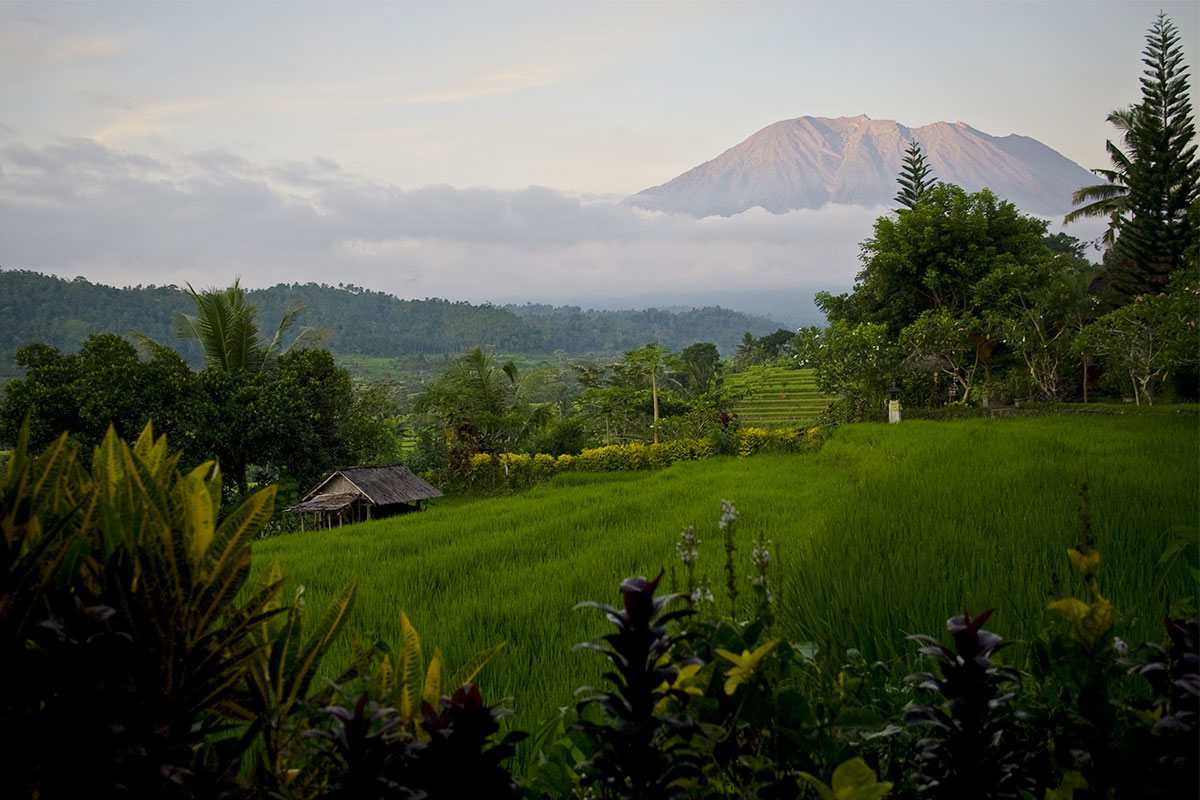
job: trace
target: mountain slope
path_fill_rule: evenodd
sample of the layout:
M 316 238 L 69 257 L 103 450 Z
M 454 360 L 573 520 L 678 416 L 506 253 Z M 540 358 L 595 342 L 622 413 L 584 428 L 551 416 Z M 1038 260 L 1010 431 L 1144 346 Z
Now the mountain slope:
M 864 115 L 851 118 L 804 117 L 773 123 L 717 157 L 661 185 L 645 190 L 625 200 L 628 205 L 701 217 L 710 215 L 731 216 L 758 205 L 773 213 L 819 208 L 829 203 L 872 206 L 893 205 L 904 152 L 914 139 L 920 143 L 937 179 L 960 185 L 969 192 L 986 187 L 1027 213 L 1057 216 L 1071 210 L 1071 194 L 1080 187 L 1097 183 L 1093 174 L 1033 138 L 1015 135 L 997 138 L 960 123 L 940 122 L 912 129 L 891 120 L 872 120 Z

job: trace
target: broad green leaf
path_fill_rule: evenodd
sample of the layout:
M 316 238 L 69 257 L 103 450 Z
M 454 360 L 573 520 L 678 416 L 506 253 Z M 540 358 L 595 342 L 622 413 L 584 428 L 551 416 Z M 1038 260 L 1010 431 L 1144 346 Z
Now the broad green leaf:
M 805 772 L 801 772 L 797 781 L 801 786 L 806 784 L 815 790 L 820 800 L 837 800 L 836 796 L 830 788 L 823 783 L 820 779 L 813 775 Z
M 501 642 L 491 648 L 480 651 L 471 656 L 452 676 L 447 686 L 451 689 L 456 689 L 471 682 L 487 663 L 504 647 L 505 643 Z
M 1073 800 L 1075 791 L 1089 789 L 1089 784 L 1079 771 L 1069 771 L 1064 774 L 1059 787 L 1052 789 L 1046 789 L 1043 800 Z
M 326 652 L 347 620 L 353 607 L 357 585 L 357 579 L 353 579 L 336 594 L 329 607 L 306 641 L 290 674 L 291 685 L 283 704 L 283 708 L 289 708 L 298 701 L 304 698 L 309 684 Z
M 840 800 L 876 800 L 888 794 L 892 786 L 889 782 L 878 782 L 876 773 L 860 758 L 854 758 L 839 765 L 835 770 L 832 777 L 832 788 L 835 795 Z
M 102 442 L 96 449 L 93 461 L 95 467 L 105 479 L 107 491 L 111 496 L 122 476 L 122 462 L 121 449 L 124 445 L 116 434 L 115 429 L 110 426 Z
M 878 782 L 876 773 L 859 757 L 844 762 L 835 769 L 832 778 L 832 789 L 810 773 L 800 773 L 800 779 L 816 790 L 821 800 L 878 800 L 888 794 L 893 786 L 890 782 Z
M 270 518 L 273 512 L 276 486 L 272 485 L 247 497 L 221 524 L 212 537 L 210 546 L 205 547 L 198 571 L 198 581 L 205 583 L 217 581 L 225 571 L 240 563 L 248 553 L 248 545 Z M 215 515 L 217 506 L 210 504 L 209 507 Z M 207 500 L 207 490 L 202 490 Z

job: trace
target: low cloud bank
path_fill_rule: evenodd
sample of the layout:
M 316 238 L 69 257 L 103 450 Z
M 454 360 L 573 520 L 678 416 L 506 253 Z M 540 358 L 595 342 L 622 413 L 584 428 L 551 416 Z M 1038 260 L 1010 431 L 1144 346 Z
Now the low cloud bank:
M 113 150 L 91 139 L 72 139 L 39 149 L 16 145 L 0 149 L 0 264 L 117 285 L 162 284 L 224 285 L 240 274 L 249 287 L 294 282 L 349 283 L 406 297 L 442 297 L 475 301 L 529 301 L 590 305 L 588 298 L 628 298 L 639 305 L 693 304 L 700 297 L 753 311 L 751 297 L 794 296 L 810 300 L 813 288 L 845 289 L 859 269 L 858 247 L 884 209 L 843 206 L 773 215 L 756 208 L 734 217 L 701 219 L 643 211 L 609 202 L 592 202 L 538 186 L 516 191 L 440 186 L 400 189 L 346 173 L 324 158 L 305 163 L 252 164 L 224 150 L 196 153 L 171 161 Z

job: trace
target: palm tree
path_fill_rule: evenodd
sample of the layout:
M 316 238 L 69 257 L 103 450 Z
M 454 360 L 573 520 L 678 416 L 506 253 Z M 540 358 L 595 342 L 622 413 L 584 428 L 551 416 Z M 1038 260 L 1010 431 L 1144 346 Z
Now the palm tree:
M 653 443 L 658 444 L 660 440 L 658 427 L 659 417 L 659 376 L 672 364 L 671 351 L 654 343 L 649 343 L 638 349 L 626 353 L 626 362 L 634 367 L 634 372 L 643 378 L 649 376 L 652 392 L 653 414 Z
M 1107 247 L 1112 248 L 1121 228 L 1129 219 L 1129 179 L 1135 168 L 1129 153 L 1136 153 L 1136 121 L 1137 107 L 1113 110 L 1106 119 L 1120 130 L 1123 149 L 1115 144 L 1111 139 L 1106 142 L 1106 149 L 1113 164 L 1112 169 L 1094 168 L 1092 172 L 1105 179 L 1106 183 L 1081 188 L 1073 194 L 1072 201 L 1075 205 L 1086 203 L 1083 207 L 1075 209 L 1064 217 L 1063 224 L 1069 224 L 1084 218 L 1105 217 L 1109 218 L 1109 225 L 1101 241 Z
M 313 342 L 319 336 L 310 328 L 305 327 L 287 347 L 281 349 L 283 339 L 305 307 L 302 303 L 294 306 L 285 313 L 271 341 L 264 344 L 258 321 L 258 308 L 247 301 L 246 292 L 240 285 L 240 278 L 224 290 L 213 289 L 197 292 L 189 283 L 188 292 L 196 306 L 197 315 L 181 314 L 176 321 L 176 332 L 179 337 L 199 341 L 203 349 L 207 366 L 227 372 L 260 372 L 279 356 L 287 353 L 301 345 Z

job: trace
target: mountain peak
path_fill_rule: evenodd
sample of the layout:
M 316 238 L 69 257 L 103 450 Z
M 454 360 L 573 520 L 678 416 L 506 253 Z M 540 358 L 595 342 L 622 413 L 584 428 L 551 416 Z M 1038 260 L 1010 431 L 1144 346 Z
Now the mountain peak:
M 954 123 L 938 122 L 912 129 L 893 120 L 874 120 L 862 113 L 855 117 L 830 118 L 805 116 L 770 124 L 719 156 L 659 186 L 642 191 L 624 201 L 633 206 L 700 217 L 712 215 L 731 216 L 758 205 L 773 213 L 837 204 L 887 206 L 893 203 L 904 154 L 914 140 L 918 141 L 936 179 L 960 185 L 968 192 L 988 188 L 1027 213 L 1058 216 L 1072 209 L 1071 196 L 1076 189 L 1095 182 L 1093 174 L 1033 138 L 1014 135 L 996 138 L 960 121 Z

